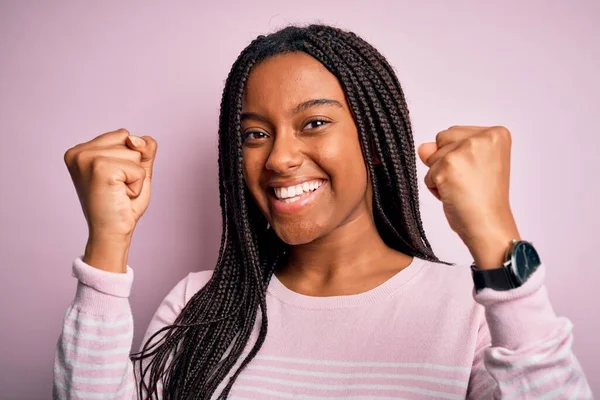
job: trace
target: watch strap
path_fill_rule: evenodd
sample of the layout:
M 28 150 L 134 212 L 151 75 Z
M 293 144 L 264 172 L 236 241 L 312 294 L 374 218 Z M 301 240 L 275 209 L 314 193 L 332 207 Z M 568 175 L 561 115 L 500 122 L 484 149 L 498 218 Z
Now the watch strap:
M 471 266 L 474 284 L 477 292 L 485 288 L 490 288 L 496 290 L 508 290 L 517 287 L 511 275 L 507 264 L 511 265 L 509 260 L 499 268 L 488 270 L 481 270 L 475 267 L 475 263 Z

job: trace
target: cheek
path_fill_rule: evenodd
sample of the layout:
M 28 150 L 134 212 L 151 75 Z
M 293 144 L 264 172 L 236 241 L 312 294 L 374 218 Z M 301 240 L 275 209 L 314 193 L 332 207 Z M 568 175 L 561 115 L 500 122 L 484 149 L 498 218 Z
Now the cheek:
M 335 192 L 342 193 L 347 196 L 355 193 L 360 196 L 364 195 L 367 183 L 367 170 L 358 139 L 358 133 L 350 131 L 336 139 L 335 143 L 319 146 L 319 162 L 330 176 L 332 181 L 332 187 Z
M 260 186 L 261 172 L 263 168 L 263 164 L 259 156 L 256 152 L 248 151 L 244 151 L 243 156 L 243 171 L 244 177 L 246 184 L 257 201 L 259 201 L 258 195 L 259 195 L 261 184 Z

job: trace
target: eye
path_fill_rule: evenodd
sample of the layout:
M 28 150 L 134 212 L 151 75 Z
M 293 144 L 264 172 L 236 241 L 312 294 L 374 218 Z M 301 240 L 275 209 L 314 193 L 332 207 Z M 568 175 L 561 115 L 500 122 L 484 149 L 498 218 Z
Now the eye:
M 317 118 L 312 120 L 311 120 L 305 125 L 304 129 L 316 129 L 326 125 L 330 123 L 331 122 L 323 119 Z
M 254 141 L 266 138 L 269 136 L 265 133 L 260 131 L 247 131 L 242 134 L 242 139 L 244 143 L 250 140 Z

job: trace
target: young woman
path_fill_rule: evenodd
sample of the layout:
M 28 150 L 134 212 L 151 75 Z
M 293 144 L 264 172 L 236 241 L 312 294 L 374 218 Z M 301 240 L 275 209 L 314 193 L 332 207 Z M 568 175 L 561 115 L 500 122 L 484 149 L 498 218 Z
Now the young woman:
M 218 260 L 214 270 L 189 274 L 167 295 L 149 326 L 141 352 L 130 357 L 133 330 L 128 298 L 134 274 L 126 260 L 135 225 L 148 206 L 156 141 L 149 136 L 135 137 L 122 128 L 67 150 L 65 157 L 90 229 L 86 253 L 73 261 L 73 273 L 79 281 L 75 299 L 66 315 L 56 354 L 54 389 L 55 398 L 271 399 L 514 398 L 591 398 L 591 392 L 572 350 L 572 323 L 554 314 L 544 284 L 545 269 L 531 243 L 521 240 L 509 203 L 510 132 L 502 127 L 455 126 L 418 148 L 420 159 L 430 168 L 424 182 L 443 205 L 448 222 L 475 258 L 472 266 L 455 266 L 437 260 L 425 235 L 420 217 L 415 150 L 405 98 L 395 73 L 381 54 L 355 34 L 327 26 L 313 25 L 288 28 L 253 41 L 237 58 L 224 85 L 219 126 L 219 182 L 223 230 Z

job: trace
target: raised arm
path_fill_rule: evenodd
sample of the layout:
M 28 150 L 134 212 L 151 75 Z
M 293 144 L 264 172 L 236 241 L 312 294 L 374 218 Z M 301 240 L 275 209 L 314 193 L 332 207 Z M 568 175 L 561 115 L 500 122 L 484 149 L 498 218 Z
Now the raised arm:
M 73 262 L 73 274 L 78 280 L 76 295 L 64 318 L 63 329 L 56 348 L 54 367 L 54 399 L 80 399 L 99 398 L 136 399 L 137 387 L 140 378 L 135 373 L 130 357 L 133 334 L 133 322 L 128 298 L 133 280 L 133 271 L 130 267 L 125 274 L 102 271 L 87 264 L 79 257 Z M 142 344 L 153 334 L 162 328 L 173 323 L 191 296 L 209 280 L 211 271 L 190 274 L 177 284 L 163 300 L 153 317 L 145 334 Z
M 545 267 L 542 265 L 523 286 L 505 292 L 486 289 L 475 295 L 475 300 L 485 307 L 486 321 L 479 330 L 478 348 L 476 353 L 469 386 L 469 399 L 547 398 L 566 399 L 592 399 L 592 394 L 584 374 L 572 350 L 572 323 L 566 318 L 556 316 L 552 308 L 544 284 Z

